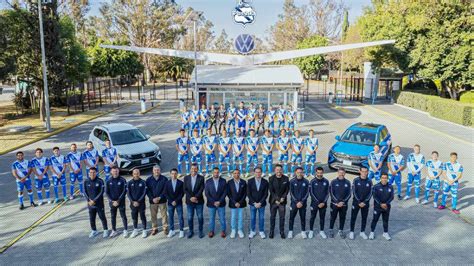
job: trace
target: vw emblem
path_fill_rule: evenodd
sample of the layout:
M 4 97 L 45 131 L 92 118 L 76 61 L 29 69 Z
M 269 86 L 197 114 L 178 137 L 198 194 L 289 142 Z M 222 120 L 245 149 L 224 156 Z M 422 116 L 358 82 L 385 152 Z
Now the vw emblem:
M 251 0 L 239 0 L 239 2 L 232 12 L 232 16 L 235 23 L 243 25 L 245 27 L 246 24 L 251 24 L 255 21 L 255 17 L 256 13 L 253 8 L 250 4 Z
M 239 35 L 238 35 L 234 42 L 235 48 L 240 54 L 247 54 L 254 50 L 255 46 L 254 40 L 252 36 L 248 34 L 241 34 Z

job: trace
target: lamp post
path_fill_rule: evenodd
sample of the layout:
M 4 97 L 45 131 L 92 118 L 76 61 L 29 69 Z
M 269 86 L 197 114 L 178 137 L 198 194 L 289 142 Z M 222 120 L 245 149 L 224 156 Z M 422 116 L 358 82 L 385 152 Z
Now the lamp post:
M 41 45 L 42 61 L 43 83 L 44 89 L 43 93 L 44 91 L 45 108 L 46 122 L 45 120 L 46 131 L 49 132 L 51 131 L 50 115 L 49 96 L 48 86 L 47 75 L 46 59 L 45 52 L 44 37 L 43 26 L 42 9 L 42 5 L 41 7 L 42 2 L 46 4 L 51 3 L 51 0 L 38 0 L 39 25 L 40 27 L 40 41 Z

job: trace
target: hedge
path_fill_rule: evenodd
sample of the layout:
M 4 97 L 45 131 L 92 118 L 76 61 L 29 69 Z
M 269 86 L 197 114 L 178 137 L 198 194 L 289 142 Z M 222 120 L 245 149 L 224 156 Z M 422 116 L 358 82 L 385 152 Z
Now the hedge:
M 395 102 L 399 104 L 420 110 L 429 113 L 431 116 L 466 126 L 473 126 L 474 120 L 473 104 L 468 104 L 449 99 L 445 99 L 437 96 L 426 95 L 412 92 L 402 91 L 397 91 L 395 94 Z
M 460 97 L 460 102 L 465 103 L 467 103 L 474 104 L 474 91 L 465 91 L 467 92 L 463 92 Z

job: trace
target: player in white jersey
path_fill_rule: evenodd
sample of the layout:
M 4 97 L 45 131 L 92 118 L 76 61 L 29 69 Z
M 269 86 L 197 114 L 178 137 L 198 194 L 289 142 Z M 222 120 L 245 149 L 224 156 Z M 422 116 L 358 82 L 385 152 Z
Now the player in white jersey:
M 287 112 L 283 105 L 279 105 L 279 107 L 276 114 L 277 116 L 278 128 L 277 126 L 278 130 L 277 134 L 280 135 L 280 131 L 285 128 L 285 124 Z
M 275 128 L 274 130 L 275 124 L 275 120 L 276 112 L 272 106 L 270 106 L 268 111 L 267 112 L 266 116 L 267 122 L 267 129 L 271 130 L 271 134 L 274 135 L 275 133 Z
M 190 137 L 192 136 L 192 132 L 196 129 L 199 130 L 200 118 L 200 113 L 196 106 L 194 104 L 190 113 L 190 122 L 189 126 L 188 135 Z
M 454 151 L 450 155 L 450 161 L 443 164 L 443 170 L 445 174 L 443 180 L 443 193 L 441 205 L 437 208 L 441 209 L 445 209 L 447 197 L 449 193 L 451 193 L 452 201 L 452 212 L 456 214 L 460 214 L 460 212 L 457 208 L 457 204 L 458 196 L 457 196 L 459 185 L 459 181 L 463 175 L 463 167 L 457 160 L 458 155 Z
M 189 154 L 188 156 L 189 148 L 189 140 L 187 136 L 185 134 L 185 130 L 181 129 L 179 133 L 181 135 L 177 138 L 176 143 L 176 149 L 178 153 L 177 159 L 178 163 L 178 168 L 177 166 L 178 174 L 182 175 L 182 164 L 184 161 L 186 167 L 185 172 L 187 176 L 189 173 Z
M 219 166 L 219 171 L 222 172 L 222 167 L 225 162 L 227 169 L 229 177 L 231 173 L 231 164 L 230 160 L 231 160 L 230 154 L 231 154 L 232 143 L 231 138 L 227 136 L 227 130 L 223 129 L 221 133 L 223 134 L 218 138 L 219 159 L 219 163 L 218 168 Z
M 251 105 L 249 109 L 247 111 L 247 115 L 248 127 L 249 131 L 251 129 L 256 129 L 256 120 L 257 110 L 255 107 L 254 103 L 251 103 Z
M 264 175 L 268 173 L 269 176 L 273 171 L 273 155 L 272 157 L 273 147 L 275 142 L 270 130 L 270 129 L 265 130 L 265 135 L 261 137 L 259 142 L 262 150 L 262 174 Z M 268 167 L 268 172 L 265 171 Z
M 50 196 L 50 188 L 51 184 L 49 179 L 48 172 L 49 167 L 51 164 L 49 158 L 43 157 L 43 151 L 40 147 L 35 150 L 35 157 L 31 161 L 31 166 L 35 175 L 35 182 L 39 204 L 40 205 L 44 204 L 42 193 L 43 187 L 46 195 L 46 199 L 49 205 L 51 203 Z
M 294 130 L 295 130 L 295 124 L 297 117 L 297 112 L 293 109 L 292 105 L 288 105 L 288 109 L 286 115 L 287 127 L 287 131 L 290 136 L 292 135 Z
M 228 109 L 227 110 L 227 121 L 228 125 L 227 130 L 228 128 L 228 133 L 235 133 L 236 126 L 236 122 L 237 110 L 234 106 L 234 103 L 230 103 L 230 105 Z
M 393 153 L 388 156 L 387 164 L 389 172 L 389 185 L 393 185 L 394 181 L 397 187 L 397 195 L 399 200 L 403 199 L 402 198 L 401 194 L 402 184 L 402 172 L 406 167 L 406 163 L 404 157 L 400 152 L 400 146 L 397 146 L 393 148 Z
M 184 105 L 180 116 L 181 122 L 181 129 L 188 130 L 189 130 L 190 124 L 190 113 L 187 109 Z
M 302 153 L 304 146 L 304 140 L 300 135 L 299 129 L 294 132 L 294 136 L 291 138 L 291 142 L 292 152 L 291 159 L 292 167 L 291 172 L 294 173 L 297 167 L 301 167 L 302 163 Z
M 383 155 L 380 151 L 380 146 L 376 143 L 373 148 L 374 150 L 368 154 L 368 160 L 369 172 L 368 179 L 372 181 L 374 179 L 375 179 L 375 183 L 379 183 L 380 181 L 381 169 L 383 165 Z
M 32 184 L 30 177 L 31 171 L 32 173 L 31 164 L 28 160 L 24 159 L 24 153 L 21 151 L 17 151 L 16 156 L 17 160 L 12 164 L 11 169 L 12 174 L 15 178 L 17 187 L 18 197 L 19 202 L 20 206 L 20 210 L 23 210 L 24 208 L 23 190 L 26 188 L 29 197 L 30 203 L 32 207 L 36 207 L 33 197 Z
M 212 135 L 212 128 L 207 129 L 207 135 L 203 137 L 203 147 L 205 152 L 206 168 L 206 175 L 209 175 L 211 170 L 214 169 L 216 158 L 214 153 L 216 148 L 217 142 L 217 137 L 214 135 Z
M 426 166 L 428 174 L 425 184 L 425 192 L 424 199 L 422 203 L 423 204 L 429 203 L 428 202 L 431 188 L 434 190 L 434 198 L 433 203 L 434 209 L 438 207 L 437 203 L 438 203 L 440 184 L 441 184 L 440 177 L 443 171 L 443 165 L 442 161 L 438 160 L 439 155 L 437 151 L 433 151 L 431 157 L 433 159 L 426 161 Z
M 106 140 L 105 143 L 106 148 L 102 151 L 102 158 L 104 163 L 104 167 L 105 179 L 107 183 L 110 177 L 110 173 L 113 166 L 117 164 L 118 156 L 118 154 L 116 148 L 112 147 L 111 144 L 110 140 Z
M 58 190 L 59 184 L 61 185 L 63 194 L 64 201 L 68 200 L 67 199 L 66 180 L 66 174 L 67 166 L 69 162 L 68 158 L 60 154 L 60 150 L 59 147 L 53 147 L 53 155 L 50 159 L 53 184 L 55 199 L 54 203 L 59 203 L 59 192 Z
M 319 142 L 318 138 L 314 136 L 314 130 L 310 128 L 309 132 L 309 136 L 306 138 L 304 143 L 306 148 L 305 163 L 305 171 L 306 175 L 310 175 L 315 176 L 316 154 L 319 146 Z
M 249 176 L 251 163 L 252 165 L 253 163 L 253 167 L 258 167 L 258 154 L 259 140 L 257 136 L 255 134 L 255 130 L 250 128 L 249 132 L 249 136 L 246 138 L 245 143 L 247 151 L 247 158 L 246 175 Z
M 99 154 L 97 150 L 95 149 L 93 144 L 91 141 L 87 141 L 86 144 L 86 150 L 82 153 L 83 155 L 83 159 L 86 166 L 86 176 L 89 176 L 89 172 L 90 168 L 96 168 L 97 175 L 99 175 L 99 170 L 98 166 L 99 160 Z
M 242 129 L 238 128 L 235 135 L 232 139 L 233 156 L 232 169 L 232 170 L 237 169 L 237 165 L 239 170 L 241 173 L 243 170 L 244 157 L 245 139 L 242 135 L 241 130 Z
M 205 131 L 208 129 L 209 125 L 210 111 L 207 109 L 205 104 L 203 104 L 200 111 L 199 110 L 200 120 L 200 130 L 199 134 L 200 136 L 204 135 Z
M 82 162 L 84 158 L 82 153 L 77 151 L 77 146 L 74 142 L 72 145 L 71 143 L 70 151 L 67 156 L 69 162 L 70 176 L 70 195 L 69 199 L 71 200 L 74 199 L 75 185 L 76 181 L 78 182 L 79 186 L 80 195 L 84 197 L 83 175 L 81 162 Z
M 285 175 L 289 175 L 288 174 L 289 151 L 291 147 L 290 143 L 290 139 L 286 134 L 286 130 L 281 128 L 280 135 L 277 139 L 276 144 L 276 146 L 279 152 L 279 164 L 283 165 L 283 170 Z
M 420 147 L 417 143 L 414 147 L 414 152 L 408 155 L 407 162 L 408 173 L 407 180 L 407 186 L 406 195 L 404 199 L 406 200 L 410 199 L 411 187 L 414 182 L 415 188 L 415 197 L 416 203 L 420 203 L 419 196 L 420 192 L 421 172 L 425 164 L 425 160 L 424 156 L 420 152 Z
M 198 172 L 201 173 L 202 165 L 202 140 L 197 129 L 193 131 L 193 136 L 190 140 L 189 144 L 191 152 L 191 164 L 192 164 L 196 163 L 198 167 Z

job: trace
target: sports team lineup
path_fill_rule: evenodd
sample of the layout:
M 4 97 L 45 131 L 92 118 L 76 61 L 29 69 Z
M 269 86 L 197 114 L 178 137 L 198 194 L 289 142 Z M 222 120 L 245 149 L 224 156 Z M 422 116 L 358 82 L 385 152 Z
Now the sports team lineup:
M 33 159 L 26 158 L 22 151 L 15 152 L 16 159 L 11 165 L 11 174 L 17 185 L 19 210 L 29 212 L 25 205 L 38 208 L 53 204 L 63 204 L 62 208 L 68 208 L 69 201 L 83 200 L 88 212 L 90 228 L 89 238 L 95 238 L 100 234 L 95 221 L 100 219 L 103 238 L 129 238 L 154 236 L 162 230 L 165 238 L 213 238 L 216 234 L 223 238 L 275 238 L 275 232 L 282 238 L 306 238 L 379 239 L 392 240 L 388 226 L 392 223 L 391 206 L 396 201 L 413 201 L 419 205 L 432 204 L 434 212 L 449 207 L 454 214 L 459 215 L 458 202 L 458 188 L 463 176 L 463 167 L 455 150 L 445 155 L 435 151 L 421 151 L 421 146 L 414 142 L 408 154 L 402 154 L 396 138 L 392 137 L 385 126 L 372 123 L 355 123 L 341 135 L 336 137 L 337 142 L 329 151 L 329 155 L 320 153 L 321 148 L 317 130 L 311 128 L 300 131 L 297 114 L 291 106 L 264 107 L 240 102 L 236 108 L 232 102 L 227 108 L 216 104 L 207 109 L 204 104 L 199 110 L 194 106 L 188 111 L 184 106 L 180 111 L 181 129 L 175 130 L 175 158 L 165 156 L 162 162 L 171 165 L 169 172 L 163 173 L 159 164 L 152 165 L 150 176 L 143 176 L 139 167 L 130 170 L 131 178 L 117 166 L 120 158 L 112 139 L 104 139 L 104 148 L 100 153 L 91 140 L 84 144 L 71 143 L 69 152 L 56 147 L 51 150 L 35 149 Z M 339 146 L 356 144 L 366 147 L 365 161 L 347 163 L 349 159 L 338 162 Z M 294 229 L 297 216 L 300 222 L 299 233 Z M 327 172 L 336 171 L 334 178 L 327 178 Z M 346 176 L 349 172 L 356 175 L 351 182 Z M 204 211 L 210 216 L 204 228 Z M 122 226 L 117 227 L 117 215 L 121 216 Z M 378 234 L 377 225 L 380 218 L 383 226 Z M 264 226 L 269 213 L 270 227 Z M 345 230 L 346 216 L 349 223 L 349 231 Z M 326 212 L 329 216 L 329 229 L 326 225 Z M 132 227 L 127 223 L 130 215 L 132 219 Z M 230 211 L 230 231 L 227 228 Z M 360 219 L 360 228 L 354 227 Z M 402 182 L 406 182 L 405 190 L 402 189 Z M 313 227 L 317 219 L 320 226 Z M 278 229 L 275 228 L 278 213 Z M 217 232 L 216 219 L 220 226 Z M 289 211 L 289 222 L 285 221 Z

